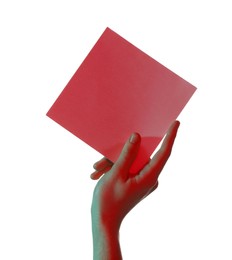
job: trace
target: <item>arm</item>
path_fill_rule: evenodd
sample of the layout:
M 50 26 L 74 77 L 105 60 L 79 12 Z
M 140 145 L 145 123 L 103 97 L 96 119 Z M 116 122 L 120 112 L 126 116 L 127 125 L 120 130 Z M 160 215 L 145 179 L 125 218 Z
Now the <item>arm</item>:
M 91 209 L 92 221 L 93 245 L 93 250 L 94 260 L 121 260 L 122 258 L 119 241 L 119 231 L 122 221 L 129 211 L 144 198 L 156 189 L 158 185 L 158 177 L 170 155 L 179 125 L 179 121 L 175 121 L 170 128 L 166 136 L 160 149 L 144 168 L 135 176 L 130 175 L 129 171 L 136 157 L 139 150 L 141 139 L 139 134 L 134 133 L 126 143 L 117 161 L 113 164 L 112 162 L 105 158 L 94 164 L 94 169 L 96 170 L 91 176 L 92 179 L 100 179 L 97 184 L 94 190 Z
M 122 258 L 120 246 L 119 241 L 119 228 L 113 227 L 104 223 L 104 221 L 100 220 L 102 219 L 95 216 L 94 212 L 92 212 L 92 225 L 93 247 L 93 259 L 96 260 L 121 260 Z

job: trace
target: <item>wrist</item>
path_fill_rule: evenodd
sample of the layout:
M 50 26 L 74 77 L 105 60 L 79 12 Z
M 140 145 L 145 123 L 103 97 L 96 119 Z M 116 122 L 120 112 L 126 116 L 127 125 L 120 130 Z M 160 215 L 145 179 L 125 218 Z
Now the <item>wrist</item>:
M 95 226 L 99 226 L 107 232 L 109 230 L 114 230 L 114 233 L 118 233 L 120 228 L 121 223 L 121 219 L 118 215 L 118 210 L 103 210 L 100 203 L 92 202 L 91 209 L 91 214 L 92 222 Z
M 119 239 L 119 227 L 116 225 L 111 225 L 113 224 L 109 221 L 103 221 L 99 215 L 92 214 L 92 226 L 93 246 L 93 250 L 94 260 L 118 260 L 122 259 L 120 246 Z

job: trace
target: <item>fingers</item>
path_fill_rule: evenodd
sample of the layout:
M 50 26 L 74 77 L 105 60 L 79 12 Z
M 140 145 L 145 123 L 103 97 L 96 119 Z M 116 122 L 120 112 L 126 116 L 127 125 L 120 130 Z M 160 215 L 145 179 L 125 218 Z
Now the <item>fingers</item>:
M 98 179 L 112 168 L 112 166 L 108 166 L 110 167 L 106 167 L 104 170 L 98 171 L 93 172 L 90 176 L 91 179 L 96 180 Z
M 105 157 L 102 158 L 102 159 L 97 162 L 93 165 L 93 168 L 98 171 L 104 170 L 105 168 L 113 165 L 113 162 L 112 162 L 108 159 Z
M 96 180 L 100 178 L 104 173 L 102 172 L 97 171 L 93 172 L 90 176 L 90 177 L 92 180 Z
M 115 169 L 117 169 L 117 171 L 123 178 L 127 178 L 129 173 L 129 171 L 138 153 L 141 141 L 141 138 L 139 134 L 134 132 L 124 146 L 120 155 L 118 159 L 115 163 L 113 167 Z
M 179 121 L 174 121 L 170 127 L 168 131 L 161 147 L 159 151 L 157 152 L 161 154 L 161 156 L 168 157 L 170 156 L 171 152 L 175 139 L 180 123 Z
M 175 139 L 180 123 L 179 121 L 175 121 L 170 127 L 161 146 L 161 147 L 157 153 L 155 155 L 150 162 L 150 168 L 153 169 L 162 169 L 171 154 L 172 149 Z
M 141 139 L 140 135 L 137 133 L 133 133 L 128 141 L 126 142 L 118 159 L 114 165 L 111 161 L 104 157 L 99 161 L 95 163 L 93 167 L 96 171 L 92 173 L 90 177 L 95 180 L 100 178 L 101 176 L 112 168 L 115 169 L 115 172 L 125 179 L 128 179 L 129 171 L 138 153 L 140 147 Z M 139 179 L 147 177 L 152 176 L 153 181 L 156 181 L 158 177 L 170 155 L 175 139 L 180 122 L 176 120 L 170 127 L 166 135 L 162 145 L 160 149 L 150 161 L 144 168 L 137 177 Z
M 91 179 L 96 180 L 98 179 L 104 174 L 112 168 L 113 162 L 112 162 L 108 159 L 104 157 L 103 158 L 94 164 L 93 167 L 96 171 L 91 174 L 90 177 Z
M 172 149 L 175 139 L 180 123 L 179 121 L 175 121 L 170 127 L 166 135 L 161 147 L 151 160 L 144 168 L 141 172 L 140 175 L 142 178 L 148 176 L 152 176 L 153 179 L 156 180 L 166 163 L 168 159 L 171 154 Z

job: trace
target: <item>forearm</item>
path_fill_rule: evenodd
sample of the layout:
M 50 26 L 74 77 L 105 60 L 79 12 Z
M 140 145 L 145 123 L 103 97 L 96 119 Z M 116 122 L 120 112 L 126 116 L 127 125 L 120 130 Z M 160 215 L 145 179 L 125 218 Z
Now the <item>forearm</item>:
M 110 228 L 101 221 L 95 217 L 92 217 L 92 224 L 93 246 L 93 260 L 121 260 L 122 258 L 119 240 L 119 228 Z

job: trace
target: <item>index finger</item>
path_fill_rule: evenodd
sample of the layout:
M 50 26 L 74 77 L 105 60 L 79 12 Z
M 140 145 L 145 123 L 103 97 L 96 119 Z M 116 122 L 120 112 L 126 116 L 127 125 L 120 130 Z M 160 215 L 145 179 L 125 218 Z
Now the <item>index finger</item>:
M 143 178 L 147 176 L 151 176 L 156 181 L 159 175 L 166 163 L 171 154 L 172 149 L 176 136 L 180 123 L 179 121 L 175 121 L 170 127 L 161 146 L 161 147 L 158 151 L 153 157 L 150 161 L 143 169 L 138 176 L 139 178 Z

